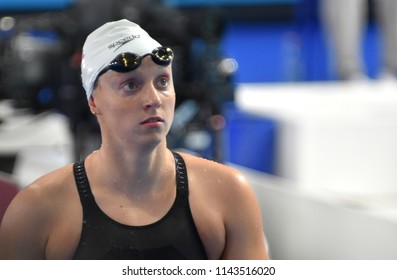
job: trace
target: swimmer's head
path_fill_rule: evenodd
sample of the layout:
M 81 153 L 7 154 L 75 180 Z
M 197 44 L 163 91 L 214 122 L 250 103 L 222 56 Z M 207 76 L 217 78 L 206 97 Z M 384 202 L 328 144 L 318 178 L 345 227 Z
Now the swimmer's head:
M 108 68 L 114 70 L 108 66 L 115 61 L 123 54 L 130 53 L 140 58 L 146 55 L 151 54 L 154 61 L 157 63 L 155 59 L 158 55 L 160 60 L 162 55 L 166 56 L 168 50 L 168 56 L 172 61 L 172 51 L 168 48 L 158 48 L 162 45 L 155 40 L 143 29 L 138 25 L 125 19 L 109 22 L 101 26 L 90 34 L 85 41 L 83 48 L 83 55 L 81 65 L 81 71 L 82 83 L 87 95 L 87 100 L 91 96 L 96 81 L 99 74 Z M 133 70 L 126 67 L 124 72 Z M 160 50 L 161 53 L 154 54 Z

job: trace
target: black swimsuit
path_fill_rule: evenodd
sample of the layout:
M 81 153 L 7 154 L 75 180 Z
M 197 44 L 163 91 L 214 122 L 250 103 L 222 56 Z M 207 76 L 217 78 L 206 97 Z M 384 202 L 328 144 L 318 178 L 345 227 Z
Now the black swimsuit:
M 83 221 L 81 238 L 73 259 L 124 259 L 159 260 L 172 259 L 176 260 L 191 259 L 207 259 L 203 244 L 198 234 L 191 212 L 188 199 L 189 193 L 186 167 L 183 159 L 179 154 L 174 153 L 176 168 L 176 173 L 177 189 L 175 201 L 166 215 L 158 221 L 149 225 L 141 226 L 133 226 L 125 225 L 113 220 L 102 211 L 96 203 L 90 187 L 83 162 L 74 164 L 74 173 L 75 179 L 83 209 Z

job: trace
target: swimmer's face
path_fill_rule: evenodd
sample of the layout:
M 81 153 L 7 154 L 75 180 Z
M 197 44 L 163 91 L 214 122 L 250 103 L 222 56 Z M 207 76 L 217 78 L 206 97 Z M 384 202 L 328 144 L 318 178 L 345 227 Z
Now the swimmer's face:
M 120 141 L 125 141 L 133 143 L 150 144 L 154 144 L 164 139 L 170 128 L 174 117 L 175 99 L 175 93 L 172 76 L 172 69 L 171 65 L 166 66 L 158 65 L 152 60 L 150 56 L 146 56 L 141 62 L 140 66 L 133 71 L 122 73 L 111 70 L 107 71 L 98 78 L 97 85 L 89 101 L 90 109 L 97 117 L 105 138 L 110 137 L 114 137 Z

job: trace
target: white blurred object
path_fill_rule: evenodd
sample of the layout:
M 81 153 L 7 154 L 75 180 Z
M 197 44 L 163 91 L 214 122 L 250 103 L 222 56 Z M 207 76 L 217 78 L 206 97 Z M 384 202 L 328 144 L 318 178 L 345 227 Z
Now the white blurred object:
M 196 130 L 188 131 L 187 134 L 184 140 L 184 145 L 189 149 L 191 149 L 197 151 L 203 151 L 209 148 L 211 144 L 212 140 L 210 133 L 205 130 L 195 129 Z
M 71 145 L 67 146 L 40 146 L 24 148 L 18 153 L 13 173 L 20 186 L 24 187 L 31 183 L 43 175 L 53 170 L 63 166 L 72 162 L 73 160 L 73 151 Z
M 321 83 L 261 84 L 240 84 L 236 90 L 236 103 L 241 109 L 259 115 L 274 118 L 278 124 L 276 160 L 278 176 L 293 180 L 298 189 L 312 192 L 326 190 L 344 194 L 397 194 L 397 81 L 374 81 Z
M 251 184 L 257 196 L 262 212 L 263 223 L 272 259 L 297 260 L 397 260 L 397 244 L 394 239 L 397 234 L 397 195 L 381 196 L 366 196 L 336 195 L 302 192 L 295 186 L 295 182 L 239 166 L 233 166 L 239 169 Z
M 14 110 L 11 101 L 5 101 L 0 103 L 1 114 L 2 122 L 0 126 L 0 155 L 16 155 L 15 165 L 13 169 L 13 175 L 21 186 L 25 186 L 34 180 L 48 172 L 73 161 L 73 137 L 69 127 L 69 122 L 66 116 L 53 112 L 48 112 L 37 115 L 33 115 L 26 110 Z

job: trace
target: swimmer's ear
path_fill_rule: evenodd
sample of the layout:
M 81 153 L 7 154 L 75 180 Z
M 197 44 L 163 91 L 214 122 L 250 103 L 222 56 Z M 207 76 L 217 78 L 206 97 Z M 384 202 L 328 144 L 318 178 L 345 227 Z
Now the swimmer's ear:
M 88 101 L 88 103 L 90 110 L 92 114 L 97 115 L 98 113 L 98 109 L 95 103 L 95 99 L 94 99 L 93 95 L 91 95 Z

